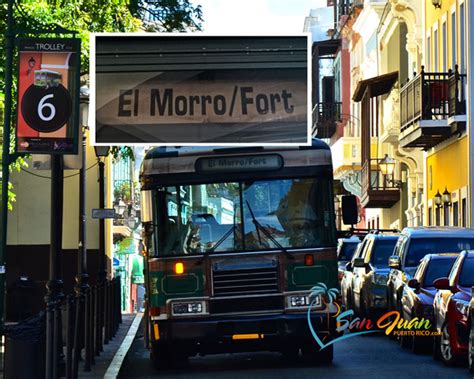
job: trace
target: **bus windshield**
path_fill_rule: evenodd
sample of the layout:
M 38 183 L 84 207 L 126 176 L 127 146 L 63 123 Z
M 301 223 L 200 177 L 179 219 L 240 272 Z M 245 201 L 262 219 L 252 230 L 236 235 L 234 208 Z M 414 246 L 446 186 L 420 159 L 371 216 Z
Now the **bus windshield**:
M 329 178 L 296 178 L 294 179 L 279 179 L 161 187 L 156 192 L 156 208 L 158 224 L 156 228 L 158 256 L 173 256 L 221 252 L 266 250 L 264 249 L 321 247 L 334 245 L 334 217 Z

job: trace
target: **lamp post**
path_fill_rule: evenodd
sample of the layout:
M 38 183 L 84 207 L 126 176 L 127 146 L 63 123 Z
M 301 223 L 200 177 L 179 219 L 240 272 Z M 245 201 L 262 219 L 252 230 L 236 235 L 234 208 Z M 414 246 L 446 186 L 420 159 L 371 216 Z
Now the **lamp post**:
M 107 275 L 107 269 L 106 264 L 107 260 L 105 248 L 105 221 L 102 217 L 99 221 L 99 268 L 98 274 L 99 296 L 100 300 L 96 303 L 98 307 L 97 314 L 99 318 L 98 323 L 99 326 L 96 331 L 95 344 L 95 353 L 97 354 L 103 350 L 102 341 L 102 336 L 104 324 L 104 313 L 103 309 L 105 302 L 105 296 L 104 292 L 106 287 Z M 95 154 L 98 160 L 99 174 L 99 209 L 105 209 L 105 163 L 103 159 L 108 156 L 110 150 L 108 146 L 94 146 Z
M 75 290 L 77 299 L 74 341 L 74 349 L 73 370 L 76 374 L 77 372 L 81 349 L 89 343 L 90 335 L 90 330 L 87 326 L 86 320 L 87 316 L 85 306 L 85 295 L 89 288 L 89 276 L 87 270 L 87 246 L 86 223 L 86 136 L 85 131 L 87 127 L 89 99 L 89 90 L 87 86 L 80 87 L 80 106 L 81 126 L 83 130 L 81 151 L 82 157 L 82 162 L 79 174 L 79 236 L 77 262 L 77 270 Z M 84 371 L 90 371 L 90 355 L 86 353 L 84 365 Z

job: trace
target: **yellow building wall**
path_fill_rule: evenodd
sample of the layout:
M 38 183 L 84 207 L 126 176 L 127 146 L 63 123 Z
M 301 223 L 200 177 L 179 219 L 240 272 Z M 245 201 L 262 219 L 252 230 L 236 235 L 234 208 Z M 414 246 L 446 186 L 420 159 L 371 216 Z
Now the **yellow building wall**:
M 438 30 L 438 59 L 439 63 L 438 68 L 438 72 L 446 72 L 450 69 L 454 69 L 454 64 L 460 64 L 460 33 L 466 33 L 466 31 L 461 31 L 459 25 L 460 25 L 459 18 L 459 0 L 445 0 L 441 1 L 441 8 L 435 8 L 433 5 L 431 0 L 425 0 L 425 44 L 427 32 L 431 39 L 431 53 L 430 55 L 431 67 L 429 71 L 434 71 L 434 61 L 435 57 L 434 52 L 434 25 L 436 25 Z M 455 7 L 456 15 L 456 62 L 453 62 L 452 55 L 453 50 L 452 41 L 452 18 L 451 18 L 453 6 Z M 442 27 L 444 20 L 447 24 L 447 62 L 446 66 L 443 66 L 443 40 Z M 424 53 L 425 57 L 424 62 L 428 63 L 427 50 L 426 48 Z M 428 71 L 426 67 L 424 71 Z
M 455 142 L 427 157 L 427 168 L 426 177 L 428 186 L 427 191 L 428 199 L 432 199 L 439 189 L 440 195 L 447 188 L 450 193 L 468 185 L 468 138 L 466 136 Z

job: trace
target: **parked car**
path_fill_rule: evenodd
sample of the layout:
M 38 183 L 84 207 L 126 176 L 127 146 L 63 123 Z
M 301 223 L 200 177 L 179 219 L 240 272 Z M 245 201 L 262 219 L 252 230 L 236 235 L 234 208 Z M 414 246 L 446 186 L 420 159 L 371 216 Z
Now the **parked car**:
M 352 259 L 347 263 L 340 283 L 341 289 L 341 298 L 342 304 L 345 309 L 352 309 L 353 300 L 353 296 L 352 292 L 354 275 L 353 271 L 354 267 L 354 263 L 355 259 L 359 257 L 363 251 L 366 243 L 365 239 L 358 244 L 356 250 L 353 255 Z
M 410 321 L 415 318 L 422 319 L 420 318 L 428 319 L 432 325 L 434 325 L 433 312 L 433 301 L 437 291 L 433 284 L 436 279 L 443 277 L 447 277 L 459 253 L 442 253 L 440 254 L 427 254 L 421 261 L 414 275 L 413 279 L 410 279 L 404 289 L 401 301 L 402 305 L 402 312 L 401 316 L 406 320 Z M 400 343 L 402 347 L 410 347 L 414 353 L 419 353 L 426 348 L 433 346 L 432 338 L 424 336 L 418 336 L 414 335 L 410 337 L 400 336 Z
M 440 335 L 434 337 L 434 357 L 439 358 L 447 365 L 454 365 L 459 358 L 466 357 L 468 352 L 469 336 L 470 332 L 469 327 L 469 304 L 471 300 L 471 287 L 474 286 L 474 251 L 463 251 L 459 255 L 453 265 L 448 277 L 440 278 L 434 281 L 434 287 L 439 290 L 435 296 L 433 304 L 434 310 L 434 325 L 435 329 Z
M 349 238 L 339 238 L 338 241 L 337 251 L 338 267 L 338 273 L 339 281 L 341 281 L 346 267 L 347 263 L 351 261 L 359 243 L 362 241 L 358 236 L 353 236 Z
M 469 342 L 468 361 L 468 366 L 471 373 L 474 373 L 474 287 L 472 287 L 471 290 L 471 299 L 469 308 L 470 330 Z
M 431 254 L 447 252 L 458 252 L 474 248 L 474 229 L 451 227 L 418 227 L 414 228 L 405 228 L 400 235 L 394 251 L 394 255 L 389 258 L 389 263 L 390 271 L 387 284 L 388 290 L 388 306 L 390 310 L 402 311 L 401 301 L 405 285 L 413 276 L 421 259 L 427 254 Z
M 374 233 L 366 235 L 364 248 L 359 257 L 355 258 L 354 263 L 353 276 L 354 274 L 352 291 L 353 295 L 353 307 L 356 313 L 362 317 L 373 318 L 387 309 L 387 282 L 389 270 L 388 263 L 388 259 L 393 253 L 394 248 L 398 239 L 398 235 L 390 235 Z

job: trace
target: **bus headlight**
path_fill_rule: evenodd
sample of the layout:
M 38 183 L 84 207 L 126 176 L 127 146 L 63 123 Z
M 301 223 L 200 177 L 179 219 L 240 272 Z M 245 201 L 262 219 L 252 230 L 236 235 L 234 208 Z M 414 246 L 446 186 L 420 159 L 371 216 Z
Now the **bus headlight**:
M 300 307 L 309 305 L 309 300 L 307 296 L 303 296 L 299 295 L 297 296 L 290 296 L 290 306 L 293 307 Z
M 204 314 L 206 311 L 205 302 L 201 301 L 199 302 L 178 302 L 172 303 L 172 315 L 178 316 L 181 315 Z

